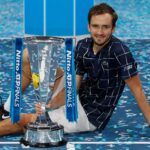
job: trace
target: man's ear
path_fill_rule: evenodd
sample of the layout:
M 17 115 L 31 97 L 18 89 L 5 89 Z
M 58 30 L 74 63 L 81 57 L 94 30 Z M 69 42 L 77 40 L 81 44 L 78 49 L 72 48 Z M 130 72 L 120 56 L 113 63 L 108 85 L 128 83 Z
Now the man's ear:
M 112 32 L 113 33 L 114 33 L 116 28 L 116 24 L 114 27 L 113 25 Z
M 90 27 L 88 23 L 88 30 L 90 33 Z

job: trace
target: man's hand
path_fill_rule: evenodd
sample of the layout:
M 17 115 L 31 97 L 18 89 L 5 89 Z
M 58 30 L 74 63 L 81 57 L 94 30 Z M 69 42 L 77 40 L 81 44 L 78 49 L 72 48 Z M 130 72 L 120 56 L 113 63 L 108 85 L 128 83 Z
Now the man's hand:
M 42 107 L 42 104 L 40 103 L 35 104 L 35 108 L 36 112 L 37 115 L 41 115 L 45 110 L 46 109 L 50 109 L 51 107 L 51 103 L 49 102 L 45 107 L 47 108 L 43 109 Z

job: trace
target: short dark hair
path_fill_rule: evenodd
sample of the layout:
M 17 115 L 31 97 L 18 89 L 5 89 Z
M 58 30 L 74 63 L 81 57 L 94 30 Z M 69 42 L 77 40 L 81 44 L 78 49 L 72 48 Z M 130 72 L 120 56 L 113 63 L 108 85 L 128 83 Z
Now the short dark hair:
M 92 7 L 89 11 L 88 16 L 88 21 L 89 25 L 92 17 L 92 16 L 97 15 L 103 14 L 107 13 L 111 15 L 113 19 L 112 20 L 112 25 L 115 26 L 116 24 L 116 22 L 118 18 L 118 16 L 114 9 L 112 7 L 105 3 L 101 3 L 101 4 L 96 5 Z

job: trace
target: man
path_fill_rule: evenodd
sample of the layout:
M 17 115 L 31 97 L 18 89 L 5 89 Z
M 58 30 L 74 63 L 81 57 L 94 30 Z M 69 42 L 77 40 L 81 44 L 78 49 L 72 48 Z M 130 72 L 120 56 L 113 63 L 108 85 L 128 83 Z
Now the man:
M 99 129 L 104 129 L 109 120 L 116 105 L 124 89 L 125 83 L 129 86 L 136 100 L 149 125 L 150 123 L 150 108 L 147 101 L 142 88 L 139 78 L 135 61 L 133 58 L 131 53 L 127 47 L 118 39 L 112 35 L 115 29 L 115 25 L 118 17 L 114 10 L 106 4 L 101 4 L 92 8 L 89 13 L 88 18 L 88 29 L 91 34 L 91 38 L 87 38 L 79 41 L 76 49 L 76 61 L 77 87 L 79 89 L 80 101 L 87 115 L 90 122 Z M 81 82 L 85 73 L 86 75 L 85 81 L 82 85 Z M 81 84 L 81 88 L 79 85 Z
M 53 100 L 51 100 L 47 107 L 53 108 L 60 107 L 57 110 L 50 114 L 52 120 L 56 121 L 64 126 L 65 132 L 71 132 L 92 131 L 96 129 L 103 130 L 107 124 L 118 101 L 121 95 L 125 85 L 125 83 L 129 86 L 134 96 L 149 125 L 150 125 L 150 109 L 141 85 L 138 74 L 135 61 L 132 56 L 131 52 L 129 50 L 120 40 L 116 38 L 112 35 L 115 29 L 115 25 L 118 18 L 116 13 L 113 8 L 106 4 L 102 3 L 91 8 L 88 15 L 88 29 L 91 34 L 91 38 L 87 38 L 82 40 L 78 42 L 75 53 L 76 73 L 76 81 L 78 96 L 79 118 L 77 123 L 71 124 L 64 119 L 65 113 L 64 114 L 65 107 L 60 105 L 65 104 L 65 98 L 58 98 L 59 103 Z M 15 133 L 23 130 L 23 127 L 27 122 L 35 120 L 37 115 L 42 112 L 40 103 L 36 105 L 37 114 L 24 114 L 20 122 L 14 125 L 11 125 L 9 119 L 5 120 L 0 123 L 0 135 Z M 11 126 L 14 132 L 10 131 L 6 133 L 6 131 L 1 134 L 2 124 L 6 126 Z M 59 122 L 58 118 L 64 118 Z

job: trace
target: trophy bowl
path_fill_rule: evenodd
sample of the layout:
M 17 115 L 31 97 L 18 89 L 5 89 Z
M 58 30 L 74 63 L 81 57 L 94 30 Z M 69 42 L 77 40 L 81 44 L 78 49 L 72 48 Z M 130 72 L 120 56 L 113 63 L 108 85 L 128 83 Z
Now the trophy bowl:
M 43 148 L 47 147 L 51 147 L 62 146 L 66 144 L 66 141 L 64 137 L 64 129 L 62 125 L 59 125 L 56 123 L 51 122 L 50 124 L 45 126 L 39 125 L 38 125 L 35 123 L 30 123 L 25 127 L 26 129 L 25 137 L 20 140 L 21 144 L 26 145 L 24 146 L 37 147 Z
M 25 43 L 28 50 L 32 75 L 32 78 L 34 90 L 37 102 L 41 103 L 43 112 L 40 116 L 38 116 L 35 122 L 28 123 L 26 127 L 24 128 L 26 129 L 24 137 L 20 140 L 20 143 L 26 146 L 36 147 L 40 147 L 42 148 L 46 147 L 61 146 L 66 144 L 66 141 L 64 137 L 64 127 L 51 120 L 45 107 L 48 101 L 52 98 L 53 92 L 49 87 L 52 82 L 55 83 L 56 79 L 56 73 L 59 62 L 57 61 L 59 57 L 62 61 L 63 59 L 56 53 L 61 53 L 61 48 L 63 53 L 64 52 L 62 46 L 64 42 L 64 39 L 60 38 L 50 37 L 43 37 L 37 36 L 39 37 L 26 37 L 25 39 Z

